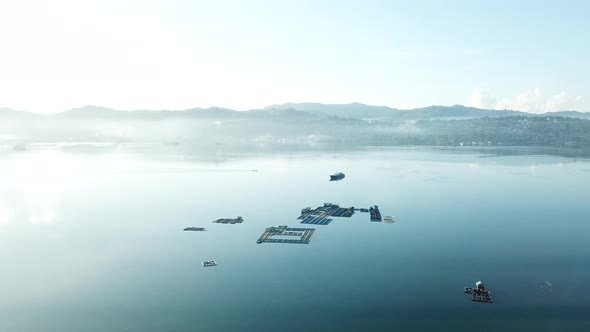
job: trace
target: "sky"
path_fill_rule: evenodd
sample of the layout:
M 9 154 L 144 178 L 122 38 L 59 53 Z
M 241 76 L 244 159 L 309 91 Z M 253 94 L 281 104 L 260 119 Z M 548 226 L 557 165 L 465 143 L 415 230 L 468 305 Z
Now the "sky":
M 463 105 L 495 109 L 513 109 L 537 113 L 562 110 L 590 111 L 590 1 L 323 1 L 319 0 L 177 1 L 74 0 L 32 1 L 0 0 L 0 107 L 44 113 L 52 113 L 86 105 L 95 105 L 120 109 L 181 109 L 216 106 L 244 110 L 285 102 L 362 103 L 406 109 L 434 105 Z

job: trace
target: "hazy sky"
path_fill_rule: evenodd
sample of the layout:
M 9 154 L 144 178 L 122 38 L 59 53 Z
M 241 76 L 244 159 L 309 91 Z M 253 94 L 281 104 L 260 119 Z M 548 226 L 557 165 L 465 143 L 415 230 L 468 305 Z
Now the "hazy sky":
M 568 109 L 590 111 L 590 1 L 278 1 L 170 1 L 55 1 L 0 0 L 0 106 L 39 112 L 54 112 L 90 104 L 123 109 L 183 109 L 198 106 L 219 106 L 240 109 L 258 108 L 275 103 L 308 101 L 330 103 L 358 102 L 402 108 L 459 104 L 493 108 L 511 108 L 534 112 Z

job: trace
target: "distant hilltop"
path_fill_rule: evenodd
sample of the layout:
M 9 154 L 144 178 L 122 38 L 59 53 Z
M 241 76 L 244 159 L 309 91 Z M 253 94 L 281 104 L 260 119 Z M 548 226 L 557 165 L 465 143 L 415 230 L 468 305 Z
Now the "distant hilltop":
M 256 147 L 272 148 L 276 147 L 371 146 L 427 145 L 448 146 L 471 146 L 475 145 L 496 146 L 518 145 L 523 146 L 590 147 L 590 113 L 571 111 L 531 114 L 517 111 L 480 109 L 458 105 L 450 106 L 435 106 L 406 110 L 355 103 L 349 104 L 287 103 L 253 110 L 241 111 L 218 107 L 152 111 L 148 110 L 124 111 L 95 106 L 87 106 L 53 114 L 39 114 L 0 108 L 0 146 L 9 147 L 15 151 L 27 149 L 30 143 L 69 142 L 106 142 L 115 143 L 138 142 L 164 143 L 168 146 L 180 149 L 209 147 L 216 149 L 223 146 Z
M 400 109 L 383 106 L 375 106 L 358 103 L 342 104 L 300 103 L 285 103 L 272 105 L 259 109 L 254 109 L 246 111 L 238 111 L 222 107 L 196 108 L 181 110 L 141 110 L 125 111 L 90 105 L 44 116 L 48 116 L 64 118 L 126 118 L 159 119 L 178 117 L 234 117 L 251 116 L 258 117 L 262 116 L 321 117 L 327 116 L 356 119 L 373 120 L 408 121 L 417 120 L 452 119 L 470 119 L 488 117 L 521 116 L 558 116 L 585 119 L 590 119 L 590 113 L 568 110 L 538 114 L 511 110 L 495 110 L 470 107 L 460 105 L 446 106 L 433 106 L 411 109 Z M 34 117 L 43 115 L 22 111 L 18 111 L 6 108 L 0 108 L 0 117 Z

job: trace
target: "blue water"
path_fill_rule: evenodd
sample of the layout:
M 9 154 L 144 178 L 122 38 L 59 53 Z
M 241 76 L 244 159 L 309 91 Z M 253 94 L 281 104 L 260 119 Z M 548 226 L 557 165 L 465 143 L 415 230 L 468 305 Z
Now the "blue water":
M 97 153 L 49 148 L 16 153 L 7 151 L 0 154 L 0 332 L 28 331 L 429 331 L 590 331 L 590 263 L 590 203 L 590 160 L 542 155 L 504 155 L 491 151 L 442 150 L 423 148 L 368 149 L 361 151 L 295 152 L 244 154 L 219 153 L 211 157 L 169 152 L 148 153 L 122 149 Z M 351 218 L 336 218 L 328 225 L 303 225 L 296 219 L 304 206 L 316 207 L 327 201 L 360 208 L 378 204 L 383 215 L 394 215 L 398 220 L 394 224 L 370 223 L 368 213 L 357 213 Z M 316 228 L 311 244 L 256 244 L 257 239 L 267 226 L 285 225 Z M 482 279 L 493 292 L 494 304 L 472 303 L 462 289 Z M 217 218 L 244 216 L 244 224 L 227 225 L 210 223 Z M 347 174 L 344 180 L 330 183 L 328 175 L 340 170 Z M 186 226 L 206 227 L 208 232 L 182 232 Z M 201 260 L 217 260 L 215 268 L 201 268 Z M 551 291 L 540 287 L 546 280 L 554 284 Z

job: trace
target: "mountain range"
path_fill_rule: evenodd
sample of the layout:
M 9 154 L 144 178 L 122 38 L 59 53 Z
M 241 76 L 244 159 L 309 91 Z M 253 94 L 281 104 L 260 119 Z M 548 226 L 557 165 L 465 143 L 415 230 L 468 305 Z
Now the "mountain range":
M 192 117 L 204 117 L 235 118 L 268 116 L 273 117 L 335 117 L 379 121 L 400 121 L 454 119 L 470 119 L 488 117 L 523 116 L 557 116 L 584 119 L 590 119 L 590 113 L 569 110 L 536 114 L 510 110 L 497 110 L 483 109 L 459 105 L 447 106 L 433 106 L 411 109 L 400 109 L 383 106 L 375 106 L 358 103 L 342 104 L 298 103 L 274 104 L 263 108 L 246 111 L 238 111 L 226 108 L 215 107 L 205 108 L 194 108 L 183 110 L 161 110 L 155 111 L 145 110 L 123 111 L 97 106 L 86 106 L 50 115 L 43 115 L 4 108 L 0 108 L 0 118 L 21 118 L 25 119 L 54 117 L 68 119 L 98 118 L 115 120 L 116 119 L 158 119 Z
M 192 147 L 196 148 L 226 146 L 238 147 L 266 146 L 334 146 L 347 147 L 357 145 L 437 145 L 450 146 L 467 144 L 472 145 L 525 145 L 567 147 L 590 147 L 590 113 L 569 111 L 534 114 L 509 110 L 492 110 L 460 106 L 435 106 L 406 110 L 355 103 L 349 104 L 287 103 L 246 111 L 239 111 L 218 107 L 152 111 L 148 110 L 123 111 L 95 106 L 87 106 L 53 114 L 40 114 L 0 108 L 0 146 L 23 146 L 35 143 L 68 142 L 148 142 L 157 143 L 174 142 L 174 146 Z

